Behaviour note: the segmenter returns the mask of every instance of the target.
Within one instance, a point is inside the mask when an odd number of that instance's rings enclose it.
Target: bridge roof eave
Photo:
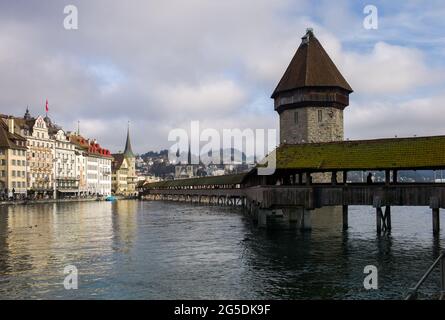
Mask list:
[[[364,171],[384,171],[388,170],[407,171],[430,170],[445,170],[445,166],[426,166],[420,167],[422,166],[416,167],[396,167],[387,166],[383,167],[339,167],[321,168],[307,167],[303,168],[285,167],[277,168],[276,170],[277,172],[296,173],[306,173],[304,172],[315,173],[339,172]]]
[[[148,183],[143,186],[147,189],[162,188],[190,187],[201,186],[211,186],[232,185],[236,185],[240,184],[244,181],[248,174],[248,172],[244,173],[231,175],[215,176],[204,177],[185,179],[175,180],[163,181],[152,183]]]

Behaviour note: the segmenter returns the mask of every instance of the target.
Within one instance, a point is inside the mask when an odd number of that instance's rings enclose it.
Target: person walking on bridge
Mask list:
[[[367,178],[367,184],[372,184],[373,182],[373,174],[370,172],[369,171]]]

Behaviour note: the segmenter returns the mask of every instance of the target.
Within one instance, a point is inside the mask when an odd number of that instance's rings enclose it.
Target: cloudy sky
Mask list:
[[[65,0],[0,0],[0,113],[22,115],[28,104],[33,115],[44,114],[45,99],[49,99],[50,117],[67,130],[75,130],[79,120],[82,134],[98,140],[113,151],[123,150],[127,122],[131,121],[133,147],[137,153],[169,147],[168,134],[172,128],[189,128],[191,120],[199,120],[202,128],[277,128],[278,122],[270,96],[298,46],[307,27],[311,27],[354,90],[349,106],[345,112],[345,138],[355,139],[390,136],[445,134],[445,3],[441,1],[372,1],[379,11],[378,30],[368,30],[363,27],[364,8],[370,1],[232,0],[130,0]],[[70,4],[78,8],[79,30],[64,30],[64,6]]]

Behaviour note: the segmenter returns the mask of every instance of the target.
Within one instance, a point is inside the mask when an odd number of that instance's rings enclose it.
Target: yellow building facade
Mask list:
[[[129,130],[128,128],[126,143],[124,152],[122,153],[113,154],[112,169],[112,194],[119,195],[132,196],[137,194],[136,188],[137,180],[135,164],[136,162],[136,158],[132,150]]]
[[[26,139],[20,135],[14,132],[15,124],[13,117],[9,117],[0,119],[0,193],[4,198],[19,194],[26,194],[27,185],[26,180],[27,171],[26,146]]]

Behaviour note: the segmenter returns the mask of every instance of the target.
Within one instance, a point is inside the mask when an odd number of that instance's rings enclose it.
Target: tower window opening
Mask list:
[[[322,110],[318,110],[318,122],[322,122],[323,121],[323,117]]]
[[[297,111],[295,112],[294,113],[294,124],[298,124],[299,119],[299,115]]]

